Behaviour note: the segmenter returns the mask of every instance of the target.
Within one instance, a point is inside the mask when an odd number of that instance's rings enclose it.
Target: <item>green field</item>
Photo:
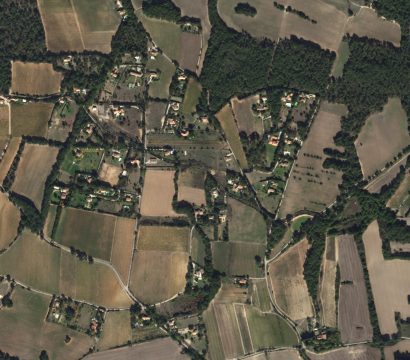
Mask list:
[[[111,0],[89,0],[85,1],[81,0],[73,0],[73,4],[77,13],[77,15],[81,21],[81,25],[85,27],[88,32],[111,31],[116,30],[118,25],[120,21],[120,17],[115,9],[114,4]]]
[[[252,301],[252,305],[256,306],[258,308],[263,312],[271,312],[272,308],[269,292],[265,278],[261,279],[252,279],[249,286],[249,290],[251,297]]]
[[[168,99],[169,95],[169,88],[174,74],[176,69],[175,65],[166,58],[163,54],[159,54],[154,60],[150,59],[148,60],[147,67],[148,70],[157,71],[159,72],[159,80],[152,81],[149,86],[148,94],[152,98],[164,99]]]
[[[311,218],[313,217],[309,215],[300,215],[302,216],[297,216],[292,222],[290,227],[292,231],[292,233],[299,230],[302,224]]]
[[[69,151],[63,161],[61,166],[61,170],[73,175],[78,172],[90,173],[98,171],[101,161],[104,155],[104,150],[99,148],[82,148],[82,157],[76,157],[73,151]]]
[[[91,212],[73,208],[63,208],[55,236],[55,241],[68,247],[72,246],[83,251],[92,256],[110,261],[114,232],[116,221],[116,217],[95,212]]]
[[[187,88],[185,94],[182,106],[182,111],[185,117],[188,117],[195,113],[196,109],[202,89],[200,83],[191,77],[188,82]]]
[[[349,45],[347,40],[343,40],[341,43],[339,48],[337,54],[336,58],[333,64],[332,71],[332,75],[336,77],[340,77],[344,74],[343,73],[344,66],[348,60],[350,53]]]
[[[191,254],[192,260],[202,266],[204,266],[205,250],[205,246],[201,238],[196,230],[194,230],[191,242]]]
[[[239,201],[229,198],[228,201],[228,205],[232,215],[228,219],[229,223],[229,241],[237,241],[262,244],[266,244],[267,232],[267,228],[266,223],[261,213],[251,207],[246,205]]]

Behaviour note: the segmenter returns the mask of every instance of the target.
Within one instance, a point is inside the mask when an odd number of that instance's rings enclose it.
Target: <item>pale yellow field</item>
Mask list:
[[[188,227],[164,226],[148,226],[140,225],[137,244],[137,250],[160,251],[169,251],[188,252],[189,248],[190,228]]]
[[[12,186],[12,190],[30,199],[39,210],[41,209],[42,201],[44,193],[45,185],[46,180],[56,159],[59,150],[58,148],[45,145],[30,144],[26,144],[17,169],[14,182]]]
[[[406,339],[401,341],[394,345],[384,347],[385,360],[395,360],[394,353],[394,352],[399,351],[404,353],[407,352],[405,351],[410,352],[410,340]]]
[[[377,221],[373,221],[368,227],[363,236],[363,240],[365,248],[366,260],[375,304],[379,323],[380,330],[382,334],[392,334],[397,332],[397,328],[395,318],[395,312],[400,312],[402,320],[410,316],[410,307],[408,303],[408,299],[410,284],[410,278],[408,275],[410,272],[410,262],[406,260],[395,259],[393,260],[385,260],[382,251],[382,241],[380,237],[379,228]]]
[[[174,171],[147,169],[145,176],[144,185],[142,194],[141,205],[141,214],[144,216],[177,216],[172,207],[172,202],[175,191],[174,182]]]
[[[7,105],[0,105],[0,135],[1,137],[10,135],[9,134],[10,120],[10,113],[9,106]]]
[[[103,163],[100,170],[99,175],[99,179],[108,183],[112,186],[116,186],[118,183],[120,174],[122,173],[122,168],[118,166],[110,165],[112,164]]]
[[[110,311],[106,313],[105,319],[103,327],[102,335],[98,343],[98,349],[104,350],[116,347],[127,344],[127,342],[132,340],[131,323],[129,310],[125,310],[123,311]]]
[[[376,170],[381,169],[399,153],[404,148],[410,144],[410,136],[407,130],[407,115],[403,107],[399,98],[390,98],[384,107],[382,112],[376,113],[369,116],[361,130],[357,139],[355,145],[360,162],[364,179],[374,174]]]
[[[372,347],[364,345],[358,345],[354,346],[350,346],[317,354],[308,350],[307,354],[311,360],[381,360],[381,353],[379,349]]]
[[[41,95],[50,95],[60,93],[60,85],[63,77],[61,73],[55,71],[52,64],[48,63],[26,63],[18,61],[13,61],[12,66],[12,93],[20,94]]]
[[[284,253],[269,264],[269,274],[274,300],[279,307],[283,311],[294,321],[302,320],[313,315],[313,311],[312,304],[304,277],[303,272],[303,267],[309,245],[307,238],[290,248]]]
[[[17,137],[13,137],[8,144],[8,145],[7,149],[3,157],[0,161],[0,184],[2,184],[9,171],[11,164],[12,164],[15,157],[19,148],[21,142],[21,138]]]
[[[0,192],[0,246],[0,250],[5,248],[13,241],[16,236],[20,220],[20,212],[8,198],[7,194]]]

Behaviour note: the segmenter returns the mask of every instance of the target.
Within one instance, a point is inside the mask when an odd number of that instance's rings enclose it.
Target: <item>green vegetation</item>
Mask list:
[[[408,29],[410,25],[410,2],[406,0],[376,0],[373,4],[379,14],[380,15],[385,17],[391,20],[395,20],[400,23],[402,31],[408,33]]]
[[[248,16],[254,17],[257,13],[257,12],[256,8],[252,6],[248,3],[238,3],[235,7],[234,9],[236,13],[241,14]]]
[[[144,0],[142,4],[142,8],[145,15],[152,17],[170,21],[173,22],[178,22],[181,17],[181,13],[180,9],[176,6],[174,4],[171,0]]]

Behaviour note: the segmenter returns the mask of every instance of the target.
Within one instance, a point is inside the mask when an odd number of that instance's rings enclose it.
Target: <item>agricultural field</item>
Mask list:
[[[126,343],[132,340],[132,334],[130,314],[129,310],[125,310],[123,311],[111,311],[107,312],[104,321],[102,335],[98,344],[98,350],[104,350],[128,344]]]
[[[144,15],[142,9],[141,9],[136,12],[139,19],[142,23],[144,27],[151,37],[154,43],[171,59],[177,61],[180,67],[189,71],[196,72],[201,50],[201,36],[198,34],[188,33],[182,31],[180,25],[164,20],[148,17]]]
[[[362,169],[363,176],[365,179],[372,175],[378,170],[382,169],[404,148],[410,144],[410,136],[407,130],[408,123],[406,113],[399,98],[390,98],[384,107],[382,112],[376,113],[368,117],[355,143],[355,145]]]
[[[398,188],[388,202],[386,205],[396,211],[398,216],[406,216],[410,208],[410,172],[408,171],[405,176],[405,177]]]
[[[309,317],[313,316],[313,308],[312,303],[304,277],[303,272],[303,268],[309,244],[306,238],[290,248],[276,259],[269,263],[269,279],[273,298],[278,307],[291,319],[296,322],[300,322]]]
[[[336,238],[338,249],[338,260],[340,272],[340,281],[338,311],[338,325],[340,332],[342,343],[353,343],[371,340],[373,336],[373,330],[370,321],[367,292],[365,283],[363,270],[359,255],[353,235],[341,235]]]
[[[195,18],[200,19],[202,31],[201,32],[201,42],[202,46],[199,57],[198,62],[198,66],[196,72],[198,76],[200,75],[205,57],[211,32],[211,24],[209,19],[208,8],[208,0],[198,0],[194,2],[190,0],[172,0],[176,6],[178,6],[181,10],[182,17],[186,16]]]
[[[80,358],[87,353],[90,347],[94,345],[92,338],[87,335],[56,324],[50,323],[44,320],[47,314],[51,296],[43,295],[17,287],[12,296],[14,307],[0,311],[0,322],[3,325],[0,330],[0,346],[3,351],[20,357],[26,359],[37,359],[41,351],[45,349],[50,357],[54,359],[64,358],[75,359]],[[66,334],[70,337],[71,341],[67,344],[65,341]]]
[[[17,137],[15,137],[10,139],[10,141],[6,140],[7,148],[3,156],[0,160],[0,184],[2,184],[9,171],[15,157],[19,148],[21,142],[21,138]]]
[[[322,274],[320,292],[320,296],[322,315],[322,324],[327,327],[336,328],[337,324],[336,291],[339,291],[336,288],[337,259],[338,256],[337,251],[337,243],[335,237],[327,237],[326,242],[325,251],[322,264]]]
[[[182,112],[185,118],[189,118],[193,115],[192,114],[196,112],[196,107],[199,101],[199,98],[201,94],[202,88],[199,82],[193,78],[189,78],[182,105]]]
[[[10,243],[14,240],[17,235],[20,221],[20,212],[18,208],[9,200],[7,194],[0,192],[0,230],[1,228],[0,237],[0,250],[8,247]]]
[[[189,167],[179,173],[178,182],[178,201],[186,201],[190,203],[193,203],[199,206],[207,204],[206,203],[204,185],[206,174],[205,169],[199,168]]]
[[[57,210],[58,206],[53,204],[50,204],[48,212],[44,225],[44,235],[50,238],[52,237],[52,233],[54,225],[56,221],[57,214]]]
[[[344,36],[346,33],[353,34],[390,42],[396,46],[400,46],[401,29],[396,23],[382,19],[371,8],[362,8],[349,18],[345,8],[338,7],[326,0],[308,2],[297,0],[286,1],[286,5],[290,5],[294,10],[303,12],[306,18],[292,12],[278,9],[273,3],[260,0],[252,1],[252,6],[258,11],[254,17],[236,13],[235,8],[241,0],[226,0],[218,2],[218,12],[225,23],[230,27],[240,32],[245,31],[257,38],[266,38],[275,41],[293,36],[311,41],[326,49],[337,52]]]
[[[239,135],[239,130],[236,124],[232,109],[228,102],[216,115],[216,116],[224,132],[227,141],[232,151],[240,166],[244,169],[248,168],[248,163],[246,157]]]
[[[336,198],[339,192],[338,186],[342,180],[342,173],[332,169],[324,169],[322,165],[326,157],[323,153],[323,148],[336,148],[334,144],[333,138],[341,128],[340,121],[342,116],[346,114],[347,110],[345,106],[324,101],[321,105],[318,113],[314,119],[307,138],[304,142],[292,169],[278,214],[279,218],[284,218],[288,214],[293,214],[298,211],[307,210],[319,212],[332,203]]]
[[[158,99],[168,99],[169,95],[169,88],[174,74],[176,69],[175,65],[165,56],[162,54],[158,54],[155,59],[149,59],[146,66],[147,70],[158,71],[159,73],[159,80],[152,81],[149,85],[148,93],[151,98]]]
[[[181,353],[181,348],[177,342],[168,337],[162,339],[158,339],[131,346],[124,347],[107,351],[97,352],[86,356],[85,359],[90,360],[103,360],[122,359],[126,360],[139,359],[148,359],[152,358],[152,354],[155,354],[155,360],[167,360],[171,359],[176,360],[189,360],[190,357]]]
[[[366,257],[366,262],[369,274],[379,325],[382,334],[396,334],[397,328],[395,317],[395,313],[400,312],[400,316],[403,320],[410,316],[410,308],[408,302],[408,290],[410,286],[410,280],[408,275],[410,270],[410,262],[407,260],[396,259],[392,260],[385,260],[382,251],[382,242],[377,221],[373,221],[368,227],[363,235],[363,239]]]
[[[254,133],[258,133],[261,137],[264,131],[263,122],[262,118],[256,116],[252,110],[252,106],[256,104],[259,99],[259,94],[248,97],[240,100],[236,97],[231,99],[231,105],[233,112],[235,120],[236,119],[239,131],[240,132],[245,132],[248,136]]]
[[[175,192],[174,179],[175,172],[168,170],[161,170],[147,169],[145,175],[144,184],[141,201],[141,215],[146,216],[178,216],[173,209],[172,206],[173,197]]]
[[[201,266],[204,266],[205,252],[205,245],[201,237],[198,232],[194,229],[193,233],[192,234],[191,243],[190,245],[191,249],[190,254],[192,258],[192,260]]]
[[[187,227],[145,226],[141,225],[139,231],[137,241],[136,251],[134,255],[131,272],[130,289],[138,299],[144,303],[153,304],[167,300],[183,291],[186,283],[185,275],[187,271],[190,229]]]
[[[119,181],[119,178],[123,170],[120,166],[117,166],[103,162],[101,165],[99,172],[99,179],[109,184],[113,187],[117,185]]]
[[[284,346],[290,346],[298,344],[296,335],[286,322],[277,315],[273,314],[264,314],[254,307],[243,304],[221,303],[214,301],[204,313],[204,319],[207,330],[209,345],[209,350],[212,360],[216,359],[237,358],[245,354],[268,348]]]
[[[40,12],[46,35],[46,41],[47,49],[53,52],[70,51],[74,51],[81,52],[85,50],[96,51],[107,53],[111,52],[111,39],[117,30],[121,20],[120,16],[115,9],[115,3],[109,0],[90,0],[86,1],[78,0],[39,0],[38,3]]]
[[[11,134],[13,137],[28,136],[36,136],[45,137],[47,133],[48,124],[55,104],[46,102],[30,102],[26,103],[14,102],[11,105]]]
[[[74,208],[64,207],[60,217],[55,236],[55,241],[67,247],[71,247],[85,251],[88,255],[108,261],[111,261],[113,250],[117,245],[120,252],[123,244],[129,250],[129,244],[134,239],[134,232],[135,220],[132,219],[122,218],[111,215],[88,211]],[[122,243],[114,244],[117,240]],[[71,230],[76,227],[75,233]]]
[[[57,155],[60,150],[56,147],[52,147],[47,145],[25,144],[25,146],[15,175],[15,179],[12,186],[13,191],[30,199],[39,210],[41,209],[45,186],[46,181],[56,160]]]
[[[48,63],[28,63],[17,61],[12,61],[12,85],[11,92],[15,94],[44,95],[58,94],[60,91],[60,85],[63,77],[61,73],[55,71],[52,64]]]
[[[232,276],[235,275],[248,275],[252,277],[258,277],[262,276],[263,270],[260,264],[257,263],[255,256],[259,256],[262,260],[266,249],[266,245],[254,243],[246,243],[226,241],[217,241],[211,243],[214,267],[218,270]]]
[[[9,104],[5,105],[4,104],[0,104],[0,137],[5,137],[9,135],[10,125],[10,111]],[[1,150],[3,148],[1,147],[0,147]]]
[[[366,345],[358,345],[354,346],[345,347],[340,349],[333,350],[318,354],[308,351],[307,352],[308,357],[312,360],[380,360],[382,359],[380,350]]]
[[[399,351],[403,353],[408,352],[410,352],[410,340],[406,339],[401,341],[394,345],[384,347],[384,350],[385,360],[394,360],[396,359],[394,355],[395,351]]]
[[[146,128],[147,132],[152,131],[158,131],[162,128],[162,124],[164,119],[167,106],[167,102],[153,101],[148,101],[147,106],[145,113]]]
[[[250,279],[249,289],[251,304],[259,309],[263,312],[272,312],[272,306],[269,294],[269,289],[265,278],[261,279]]]
[[[229,235],[229,242],[241,242],[261,244],[266,244],[267,232],[267,226],[262,214],[253,208],[237,200],[228,197],[228,213]]]
[[[131,300],[122,288],[114,272],[108,266],[100,264],[91,264],[77,259],[72,255],[68,253],[50,245],[33,234],[28,232],[24,232],[13,245],[13,246],[0,256],[0,273],[9,274],[18,281],[32,288],[54,294],[62,293],[75,299],[91,302],[97,305],[108,307],[126,307],[131,304]]]

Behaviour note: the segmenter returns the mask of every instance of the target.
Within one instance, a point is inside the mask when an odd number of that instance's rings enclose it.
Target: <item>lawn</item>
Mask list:
[[[188,82],[187,88],[185,94],[182,106],[182,112],[186,118],[187,117],[188,117],[195,113],[197,104],[198,104],[199,98],[201,94],[202,88],[199,82],[193,78],[190,78]]]
[[[80,172],[88,173],[97,172],[101,163],[101,161],[104,155],[104,149],[98,148],[81,148],[82,154],[80,157],[76,157],[73,151],[68,152],[61,166],[61,170],[65,171],[71,175],[75,175],[75,173]]]
[[[158,71],[159,73],[159,80],[155,80],[150,83],[148,93],[151,98],[158,99],[168,99],[169,95],[169,88],[174,74],[176,69],[175,65],[170,61],[162,54],[160,54],[153,60],[149,58],[147,65],[147,70]]]

